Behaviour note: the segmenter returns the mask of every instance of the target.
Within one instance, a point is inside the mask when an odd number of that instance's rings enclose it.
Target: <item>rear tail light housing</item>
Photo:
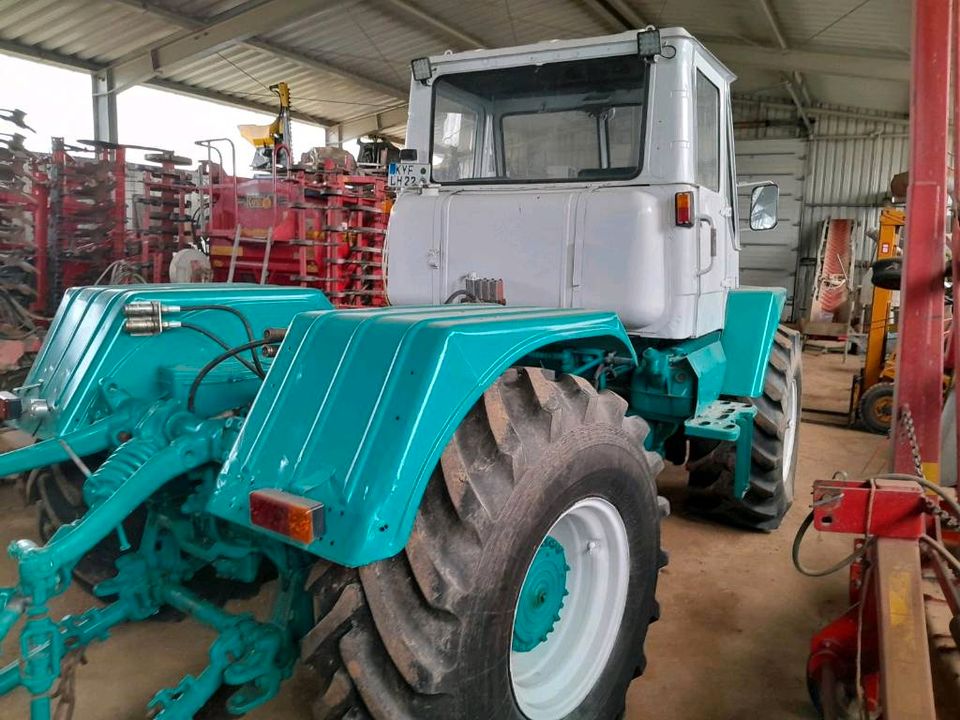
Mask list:
[[[320,502],[274,489],[252,491],[249,496],[250,520],[252,525],[268,530],[302,544],[307,545],[322,537],[325,531],[324,520],[324,505]]]
[[[676,193],[675,198],[675,225],[682,227],[692,227],[694,224],[694,196],[692,191],[685,191]]]

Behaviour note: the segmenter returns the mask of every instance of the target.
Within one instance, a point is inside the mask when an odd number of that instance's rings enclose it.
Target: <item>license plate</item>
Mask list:
[[[423,163],[391,163],[388,168],[388,186],[397,189],[416,187],[429,182],[429,164]]]

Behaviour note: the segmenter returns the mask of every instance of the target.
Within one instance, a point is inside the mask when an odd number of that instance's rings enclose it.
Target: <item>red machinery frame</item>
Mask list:
[[[204,231],[209,240],[209,250],[214,280],[230,282],[241,280],[282,285],[295,285],[320,288],[337,307],[381,306],[386,304],[383,267],[383,248],[391,202],[383,176],[351,174],[330,161],[314,171],[286,170],[280,176],[275,169],[271,177],[240,178],[224,174],[222,168],[210,166],[210,184],[201,185],[201,193],[210,201],[209,222]]]
[[[877,479],[863,483],[831,480],[815,482],[813,522],[818,530],[861,535],[850,574],[850,610],[814,636],[807,671],[812,693],[824,718],[842,717],[835,688],[843,684],[861,698],[870,716],[893,720],[936,720],[924,603],[923,572],[928,568],[936,577],[954,619],[949,628],[956,641],[960,635],[960,587],[955,561],[944,554],[945,544],[957,545],[960,516],[954,504],[928,494],[916,483],[899,479]],[[960,68],[957,57],[960,34],[960,0],[915,0],[913,9],[912,78],[910,97],[910,166],[899,342],[909,353],[898,352],[893,431],[893,467],[897,474],[924,476],[932,484],[940,481],[940,426],[943,367],[960,367],[960,342],[946,343],[954,361],[945,363],[944,335],[945,321],[943,276],[948,192],[947,175],[951,69],[955,103],[954,158],[960,158]],[[960,278],[960,206],[954,198],[952,237],[954,278]],[[960,161],[955,161],[955,188],[960,189]]]

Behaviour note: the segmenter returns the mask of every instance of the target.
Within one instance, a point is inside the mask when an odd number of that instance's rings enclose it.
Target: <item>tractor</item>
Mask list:
[[[670,508],[654,485],[665,460],[688,467],[692,501],[706,512],[751,529],[774,530],[793,500],[800,394],[799,337],[779,325],[785,290],[739,287],[740,228],[728,70],[684,29],[648,30],[413,60],[407,142],[390,180],[401,189],[388,229],[386,256],[389,308],[334,309],[319,290],[235,284],[157,285],[76,288],[68,291],[24,385],[0,397],[4,421],[34,436],[37,443],[0,456],[0,475],[24,474],[39,499],[41,544],[23,539],[8,548],[20,580],[0,592],[0,636],[19,634],[19,658],[0,671],[0,693],[28,692],[32,720],[49,720],[57,691],[77,666],[70,659],[123,623],[188,615],[216,631],[205,670],[155,694],[148,710],[162,720],[242,714],[271,700],[300,662],[315,688],[312,710],[316,719],[599,719],[621,718],[628,684],[643,671],[646,629],[660,614],[654,591],[667,554],[660,547],[660,521]],[[775,226],[777,187],[765,184],[743,190],[753,230]],[[54,618],[49,603],[75,581],[100,601],[83,614]],[[272,581],[273,609],[266,618],[228,612],[226,600],[255,593]]]

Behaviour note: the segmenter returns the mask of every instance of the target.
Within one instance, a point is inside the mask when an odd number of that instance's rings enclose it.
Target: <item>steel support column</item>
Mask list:
[[[94,128],[94,139],[114,143],[118,142],[116,94],[114,90],[113,72],[107,68],[92,73],[92,97]]]
[[[952,249],[952,274],[955,289],[960,275],[960,204],[958,200],[960,196],[960,0],[954,0],[952,65],[953,69],[953,97],[954,101],[953,114],[954,130],[953,134],[954,154],[953,212],[952,217],[953,224],[951,241]],[[960,314],[954,305],[951,336],[952,344],[949,351],[953,353],[953,373],[960,373]],[[956,448],[960,453],[960,422],[955,422],[955,429],[957,440]],[[960,410],[960,392],[954,391],[954,401],[957,405],[956,410]],[[956,467],[960,468],[960,457],[958,457]],[[960,412],[955,417],[960,420]]]
[[[940,425],[943,361],[944,303],[943,284],[947,165],[950,61],[953,0],[914,0],[910,130],[911,140],[904,263],[894,425],[894,467],[897,472],[915,473],[910,441],[899,426],[904,412],[908,408],[915,424],[924,472],[931,481],[939,481]]]

